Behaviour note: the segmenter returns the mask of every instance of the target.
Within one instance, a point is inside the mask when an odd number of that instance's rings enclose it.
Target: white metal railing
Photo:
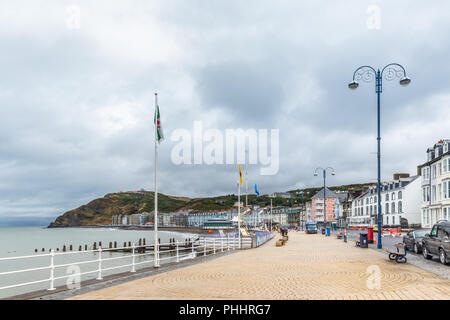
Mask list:
[[[97,264],[97,269],[78,273],[77,276],[81,276],[91,274],[97,274],[96,280],[102,280],[104,272],[129,267],[131,273],[136,272],[136,266],[148,264],[155,261],[155,258],[142,261],[136,262],[136,257],[141,257],[154,256],[154,251],[139,253],[140,249],[154,248],[154,245],[138,245],[134,244],[130,247],[106,248],[99,247],[98,249],[81,251],[55,252],[52,248],[49,253],[33,255],[13,257],[0,258],[0,262],[48,257],[50,261],[48,265],[32,268],[0,272],[0,283],[2,283],[1,278],[3,276],[15,274],[22,274],[35,271],[49,270],[49,277],[44,279],[18,283],[0,287],[0,291],[20,287],[47,282],[49,285],[47,290],[55,290],[55,281],[71,277],[73,277],[73,274],[59,276],[55,276],[55,269],[76,265]],[[239,238],[222,238],[204,237],[187,242],[178,241],[159,244],[156,245],[157,260],[156,267],[162,261],[166,261],[170,262],[170,259],[174,259],[176,263],[185,260],[231,250],[239,249]],[[70,255],[85,254],[88,253],[98,253],[98,258],[91,260],[79,261],[71,263],[55,264],[55,257],[59,256]],[[120,260],[123,259],[130,259],[125,262],[126,263],[106,268],[102,268],[104,262]],[[106,252],[120,252],[121,249],[123,253],[129,250],[131,254],[126,254],[122,256],[105,258],[101,255]],[[241,238],[241,248],[251,247],[251,239]],[[158,250],[162,247],[166,247],[168,250]],[[160,258],[160,254],[166,255]]]

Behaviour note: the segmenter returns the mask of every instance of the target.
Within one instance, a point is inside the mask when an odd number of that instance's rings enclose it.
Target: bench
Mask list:
[[[387,250],[388,254],[389,254],[389,258],[391,261],[395,261],[398,263],[405,263],[407,262],[406,253],[406,248],[405,244],[401,243],[398,243],[394,245],[396,249],[397,250]],[[403,251],[402,253],[400,250],[401,248]]]
[[[285,243],[286,242],[282,240],[278,240],[277,242],[276,240],[276,247],[280,247],[284,245]]]

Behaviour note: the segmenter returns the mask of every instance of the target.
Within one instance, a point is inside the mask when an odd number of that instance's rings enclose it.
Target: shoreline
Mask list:
[[[91,228],[95,229],[100,228],[105,228],[109,229],[111,228],[123,230],[140,231],[148,230],[149,231],[154,231],[153,227],[140,226],[136,226],[110,225],[101,225],[97,226],[47,226],[46,229],[60,229],[81,228],[85,228],[89,229]],[[196,227],[158,227],[158,231],[164,231],[184,233],[203,234],[208,234],[208,229],[203,229]],[[213,234],[218,233],[218,230],[213,230]]]

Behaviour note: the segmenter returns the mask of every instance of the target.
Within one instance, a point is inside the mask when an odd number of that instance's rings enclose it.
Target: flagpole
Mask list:
[[[273,229],[272,223],[273,219],[272,208],[272,197],[271,199],[271,209],[270,207],[271,213],[271,226],[270,229],[272,233],[272,227]]]
[[[247,163],[247,157],[246,155],[245,162],[245,166],[246,182],[245,188],[246,194],[246,208],[248,205],[248,180]],[[246,150],[247,156],[248,154],[248,150]]]
[[[240,219],[240,180],[238,183],[238,233],[239,249],[241,249],[241,242]]]
[[[157,129],[158,131],[157,104],[157,93],[155,93],[155,150],[155,169],[154,176],[155,182],[154,180],[155,185],[154,196],[154,249],[154,267],[157,268],[159,267],[159,252],[158,231],[158,201],[157,178],[157,169],[158,151],[157,144],[158,136]]]

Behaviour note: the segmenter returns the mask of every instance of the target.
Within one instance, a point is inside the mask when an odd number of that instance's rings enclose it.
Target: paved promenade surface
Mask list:
[[[290,232],[287,244],[282,247],[275,247],[274,240],[257,249],[245,250],[202,263],[182,268],[74,297],[71,299],[248,299],[423,299],[450,299],[450,282],[431,273],[409,264],[397,264],[388,260],[387,255],[371,249],[355,248],[353,243],[344,243],[334,238],[327,238],[321,235],[307,235],[301,232]],[[370,280],[376,275],[368,273],[368,269],[379,270],[380,288],[376,289],[378,282]]]

